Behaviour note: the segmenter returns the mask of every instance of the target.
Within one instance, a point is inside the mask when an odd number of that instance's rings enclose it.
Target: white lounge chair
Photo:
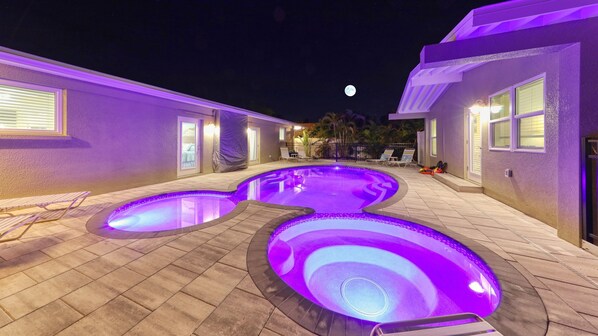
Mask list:
[[[383,323],[375,326],[369,336],[453,336],[457,335],[478,336],[503,336],[496,329],[482,318],[475,314],[468,313],[458,314],[398,322]]]
[[[312,159],[311,157],[306,156],[305,150],[303,149],[297,149],[297,158],[300,160],[308,160],[308,161]]]
[[[35,207],[39,207],[49,211],[59,211],[63,210],[59,217],[35,221],[39,223],[61,219],[70,209],[78,207],[86,198],[91,193],[88,191],[83,191],[81,192],[74,192],[70,193],[28,197],[8,199],[4,199],[0,200],[0,216],[3,215],[11,217],[15,216],[11,212],[19,209]],[[61,204],[64,206],[54,207],[49,207],[52,205],[59,205]]]
[[[395,165],[400,167],[402,163],[405,167],[414,164],[413,159],[413,157],[415,153],[415,149],[405,149],[400,160],[390,160],[388,161],[388,165],[392,165],[393,166]]]
[[[24,235],[28,231],[32,224],[36,222],[39,217],[36,215],[18,215],[20,216],[15,216],[3,218],[0,218],[0,243],[14,240],[18,239]],[[24,225],[28,225],[17,237],[13,237],[8,239],[1,239],[5,236],[11,232],[19,228]]]
[[[290,156],[288,148],[285,147],[281,147],[280,149],[281,153],[280,159],[285,160],[291,161],[292,160],[297,160],[297,158],[295,157]]]
[[[370,159],[366,160],[366,162],[377,163],[384,163],[388,162],[391,158],[393,158],[394,149],[386,149],[383,154],[382,153],[379,159]]]

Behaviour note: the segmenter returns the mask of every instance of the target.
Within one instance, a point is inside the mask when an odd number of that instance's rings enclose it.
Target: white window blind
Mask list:
[[[285,139],[285,128],[281,128],[283,127],[279,128],[279,139],[280,141],[284,141]]]
[[[0,85],[0,132],[5,131],[41,131],[60,132],[60,128],[57,108],[58,90],[50,89],[39,90],[34,88],[15,85],[7,85],[4,80]]]
[[[542,78],[537,80],[519,87],[516,90],[516,104],[517,102],[516,114],[520,115],[544,110],[544,79]]]
[[[432,119],[430,122],[430,136],[431,156],[436,156],[437,154],[437,119]]]

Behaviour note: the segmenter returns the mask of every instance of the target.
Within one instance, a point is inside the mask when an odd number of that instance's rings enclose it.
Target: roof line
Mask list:
[[[0,64],[4,64],[17,67],[58,76],[110,87],[128,91],[207,108],[225,110],[276,123],[294,125],[295,123],[290,121],[270,116],[249,110],[200,98],[151,85],[83,68],[14,50],[0,46]]]

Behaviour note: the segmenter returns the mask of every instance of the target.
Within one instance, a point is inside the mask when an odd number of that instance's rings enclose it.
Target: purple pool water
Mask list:
[[[236,201],[231,193],[197,191],[195,192],[184,192],[165,194],[146,198],[129,203],[115,210],[106,221],[113,228],[124,231],[149,232],[178,229],[199,224],[213,220],[225,215],[234,209]]]
[[[457,241],[426,227],[380,216],[361,214],[328,215],[317,214],[286,222],[272,234],[268,247],[268,258],[273,269],[289,286],[305,297],[322,306],[339,313],[370,321],[381,322],[404,320],[467,312],[473,312],[482,316],[490,315],[497,307],[500,300],[500,290],[497,280],[486,264],[472,252]]]
[[[256,200],[273,204],[300,206],[313,208],[317,213],[359,213],[363,208],[383,201],[395,194],[398,189],[398,183],[388,175],[375,171],[361,168],[341,166],[311,166],[278,170],[257,176],[240,184],[235,196],[240,200]]]

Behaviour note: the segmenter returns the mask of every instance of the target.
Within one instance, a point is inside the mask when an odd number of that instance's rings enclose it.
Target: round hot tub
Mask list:
[[[338,313],[369,321],[382,322],[405,320],[467,312],[473,312],[481,316],[488,316],[498,307],[501,294],[497,279],[485,262],[462,244],[428,227],[380,216],[364,214],[350,214],[334,215],[316,214],[290,221],[275,230],[268,245],[268,257],[270,265],[280,278],[298,293],[321,306]]]

